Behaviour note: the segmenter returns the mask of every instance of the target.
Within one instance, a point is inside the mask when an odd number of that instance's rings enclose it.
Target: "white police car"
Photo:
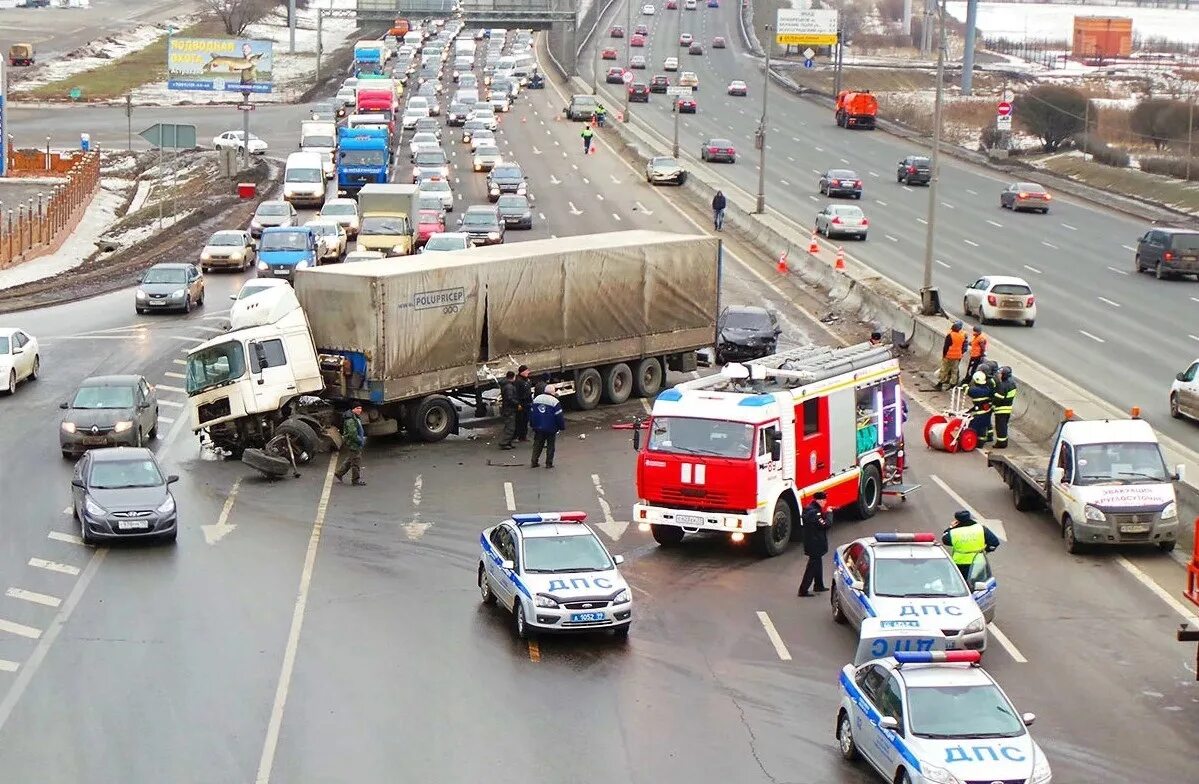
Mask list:
[[[513,613],[516,635],[524,640],[538,633],[565,633],[612,629],[619,639],[627,639],[631,623],[631,591],[616,567],[623,562],[622,556],[612,556],[587,524],[585,512],[516,514],[480,535],[481,555],[478,567],[478,584],[484,604],[498,602]]]
[[[834,575],[830,598],[833,619],[860,629],[864,618],[916,620],[943,632],[949,649],[985,650],[987,639],[986,624],[994,614],[997,583],[984,556],[980,556],[972,568],[970,586],[963,578],[960,571],[932,533],[881,533],[853,541],[836,549],[833,558]]]
[[[1034,714],[1020,714],[989,674],[977,665],[982,655],[976,651],[895,653],[891,658],[871,660],[859,666],[847,665],[840,675],[841,700],[836,723],[836,736],[843,758],[850,762],[863,757],[888,781],[897,784],[1047,784],[1053,780],[1049,762],[1026,728],[1034,722]]]

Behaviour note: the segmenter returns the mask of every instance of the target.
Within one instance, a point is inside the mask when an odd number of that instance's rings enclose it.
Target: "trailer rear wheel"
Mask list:
[[[679,545],[683,540],[685,533],[682,528],[671,526],[652,524],[651,531],[654,539],[660,546],[667,547],[671,547]]]
[[[272,479],[278,479],[287,476],[291,469],[291,464],[287,459],[268,454],[260,449],[256,448],[247,448],[242,455],[242,462]]]
[[[859,495],[854,507],[854,512],[858,519],[865,520],[874,516],[881,504],[882,496],[882,485],[881,476],[878,466],[872,464],[863,468],[859,480]]]
[[[593,367],[577,371],[575,381],[574,406],[580,410],[592,410],[598,406],[603,394],[603,380],[598,370]]]
[[[413,409],[408,422],[409,435],[427,443],[433,443],[444,439],[455,430],[457,413],[450,398],[440,395],[432,395],[425,398]]]
[[[610,404],[620,404],[626,402],[631,396],[633,389],[633,374],[628,364],[624,363],[617,363],[605,368],[603,375],[603,399]]]
[[[645,398],[654,397],[662,390],[665,379],[665,375],[661,361],[657,357],[641,359],[637,364],[634,373],[634,394],[639,397]]]

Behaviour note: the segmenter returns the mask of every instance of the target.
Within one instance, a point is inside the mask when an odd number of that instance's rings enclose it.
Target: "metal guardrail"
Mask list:
[[[459,2],[452,0],[357,0],[357,14],[359,19],[389,21],[395,18],[413,17],[417,18],[454,16],[459,10],[466,23],[491,22],[505,22],[543,25],[554,22],[575,22],[577,14],[577,0],[463,0]]]

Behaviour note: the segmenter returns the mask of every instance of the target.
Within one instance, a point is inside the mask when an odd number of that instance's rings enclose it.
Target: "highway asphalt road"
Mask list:
[[[38,62],[60,56],[99,39],[118,35],[123,30],[184,15],[197,6],[196,0],[183,0],[179,2],[164,2],[160,0],[93,0],[89,9],[38,8],[34,9],[21,8],[0,10],[0,48],[6,56],[10,44],[21,42],[33,43]]]
[[[1183,443],[1195,443],[1194,425],[1169,419],[1168,394],[1174,375],[1199,356],[1199,329],[1196,325],[1199,284],[1192,279],[1164,281],[1133,273],[1133,250],[1146,225],[1138,219],[1057,194],[1049,214],[1013,213],[999,208],[999,191],[1010,182],[993,172],[943,156],[937,206],[934,278],[946,309],[960,315],[963,289],[983,275],[1011,274],[1028,280],[1039,302],[1037,326],[993,325],[988,333],[1122,409],[1138,404],[1155,427]],[[830,111],[772,84],[768,96],[766,201],[768,209],[795,224],[796,246],[805,245],[817,212],[830,200],[818,193],[819,174],[831,168],[853,168],[865,183],[861,206],[871,222],[868,241],[841,241],[847,254],[915,292],[922,286],[928,190],[896,183],[897,164],[904,156],[928,151],[885,133],[838,129]],[[643,16],[635,2],[631,24],[648,24],[651,32],[646,47],[628,50],[646,57],[648,69],[632,71],[640,82],[661,73],[664,58],[677,55],[681,70],[695,71],[700,80],[697,114],[682,116],[679,150],[691,167],[705,165],[727,181],[726,195],[751,210],[758,187],[758,157],[753,138],[761,116],[763,79],[760,63],[745,52],[740,30],[738,3],[727,2],[715,10],[700,2],[698,11],[667,11],[661,3],[654,16]],[[626,39],[609,38],[610,25],[626,25],[626,5],[622,0],[605,15],[578,63],[581,77],[592,78],[593,68],[610,109],[624,108],[624,89],[604,82],[607,67],[625,65]],[[674,129],[669,99],[657,93],[648,104],[632,104],[631,117],[669,146]],[[700,142],[712,137],[730,139],[740,154],[736,164],[701,164]],[[691,56],[678,43],[680,27],[707,47],[703,56]],[[735,78],[749,84],[749,97],[728,97],[726,87]],[[601,48],[616,47],[617,61],[600,60]],[[722,50],[709,47],[714,36],[724,36],[729,48]]]
[[[642,410],[640,402],[570,416],[554,473],[523,467],[524,454],[495,451],[493,432],[427,446],[379,440],[367,450],[365,489],[332,483],[324,455],[297,480],[268,483],[235,464],[202,460],[179,408],[157,448],[168,470],[177,474],[182,526],[177,547],[85,548],[70,540],[69,469],[54,443],[55,404],[91,372],[142,372],[174,403],[182,353],[218,329],[226,296],[241,277],[212,275],[206,307],[188,316],[135,317],[129,291],[7,318],[43,339],[45,375],[0,404],[0,491],[11,524],[0,548],[0,660],[0,746],[0,768],[11,781],[297,782],[393,781],[397,769],[434,781],[577,782],[583,765],[592,779],[634,782],[786,782],[857,784],[871,778],[839,761],[832,737],[837,672],[853,653],[853,633],[832,623],[824,600],[793,598],[803,556],[796,550],[767,562],[714,538],[691,541],[665,552],[628,522],[634,498],[629,433],[609,426]],[[994,643],[985,662],[1021,709],[1039,714],[1035,732],[1062,782],[1172,781],[1192,764],[1199,704],[1190,651],[1172,640],[1178,615],[1149,588],[1176,593],[1179,569],[1155,552],[1067,556],[1047,520],[1013,512],[1005,488],[977,456],[913,451],[913,473],[924,489],[869,522],[837,524],[834,544],[878,530],[937,530],[966,502],[1008,538],[994,560],[1002,591],[997,621],[1009,644]],[[480,605],[474,582],[479,530],[511,512],[569,508],[587,510],[634,586],[636,620],[627,646],[601,636],[518,644],[500,611]],[[578,125],[557,120],[562,95],[553,90],[526,93],[502,125],[506,147],[529,171],[539,216],[530,238],[639,227],[691,232],[693,214],[672,204],[676,190],[649,188],[602,143],[596,156],[582,157]],[[780,310],[790,341],[825,338],[793,303],[800,295],[734,240],[724,278],[726,301],[766,302]],[[463,144],[452,141],[461,206],[483,200],[482,176],[464,171]],[[60,599],[58,608],[35,602],[14,588]],[[915,404],[908,437],[915,443],[924,412]],[[1140,582],[1120,558],[1149,576]]]

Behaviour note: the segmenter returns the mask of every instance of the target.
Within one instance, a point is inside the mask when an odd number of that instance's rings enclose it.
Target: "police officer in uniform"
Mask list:
[[[583,141],[584,154],[586,155],[590,153],[591,145],[594,134],[590,126],[584,126],[580,134]]]
[[[832,522],[832,512],[828,509],[826,493],[819,491],[813,495],[810,503],[803,508],[801,519],[804,549],[808,559],[797,593],[801,597],[811,597],[810,589],[814,589],[818,593],[827,591],[824,580],[822,559],[828,550],[827,532]]]
[[[968,511],[960,510],[954,514],[955,520],[951,527],[945,530],[942,537],[942,544],[951,548],[951,557],[965,579],[969,580],[970,569],[977,556],[985,552],[992,552],[1000,546],[1001,542],[995,534],[972,517]]]
[[[995,449],[1006,449],[1008,444],[1008,427],[1018,389],[1016,384],[1012,378],[1012,371],[1010,367],[1004,366],[999,369],[992,399],[992,406],[994,415]]]

